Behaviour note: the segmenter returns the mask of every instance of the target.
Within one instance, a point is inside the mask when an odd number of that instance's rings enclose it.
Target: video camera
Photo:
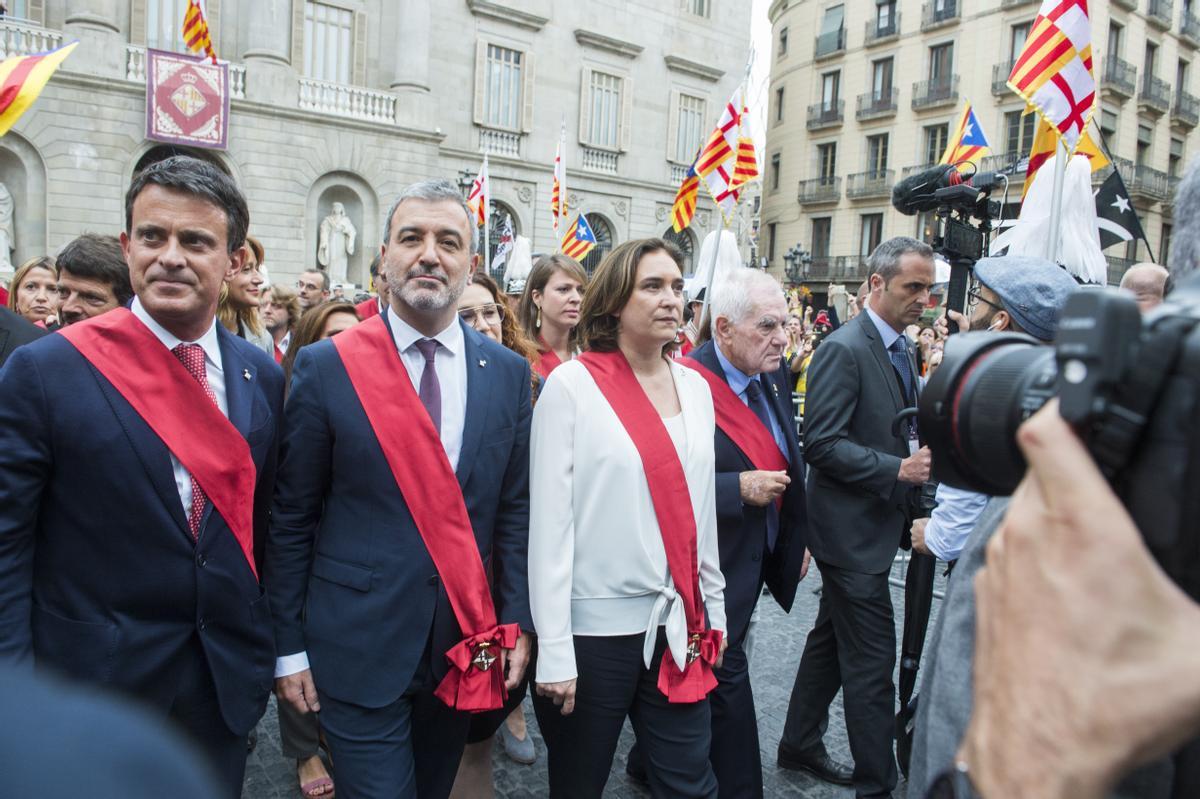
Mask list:
[[[920,429],[933,453],[933,478],[950,485],[993,495],[1011,495],[1025,472],[1024,458],[1016,443],[1016,428],[1056,395],[1062,415],[1081,436],[1093,458],[1130,513],[1154,557],[1170,577],[1194,599],[1200,602],[1200,273],[1180,282],[1168,301],[1143,319],[1133,299],[1111,290],[1084,290],[1071,295],[1065,307],[1054,347],[1042,346],[1031,336],[980,332],[952,336],[946,343],[943,363],[924,389],[918,413]]]
[[[990,199],[991,192],[1001,185],[1007,186],[1007,176],[1002,173],[991,172],[963,175],[956,165],[939,165],[903,179],[893,187],[892,202],[896,209],[906,215],[915,215],[922,212],[935,211],[945,220],[945,229],[939,248],[952,262],[955,258],[969,259],[972,263],[985,255],[984,241],[992,220],[999,218],[1002,209],[1000,203]],[[974,227],[971,223],[972,218],[979,221]]]

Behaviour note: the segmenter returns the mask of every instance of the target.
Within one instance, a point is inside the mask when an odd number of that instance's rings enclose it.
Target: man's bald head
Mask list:
[[[1127,270],[1120,283],[1120,288],[1130,292],[1134,295],[1140,310],[1145,313],[1162,303],[1169,274],[1167,269],[1154,263],[1144,262],[1133,265]]]

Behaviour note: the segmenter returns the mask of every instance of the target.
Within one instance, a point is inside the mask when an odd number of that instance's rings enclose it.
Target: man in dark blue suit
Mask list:
[[[226,331],[214,320],[220,285],[240,271],[249,216],[244,197],[229,177],[202,160],[175,156],[146,168],[135,177],[126,197],[126,230],[120,235],[136,296],[132,304],[21,347],[0,372],[0,658],[55,669],[71,677],[131,693],[181,726],[208,755],[227,797],[240,796],[248,735],[266,707],[274,658],[269,609],[258,581],[253,538],[264,531],[273,487],[278,423],[282,414],[282,375],[269,356]]]
[[[713,740],[710,757],[722,797],[761,797],[763,792],[761,758],[745,641],[754,609],[765,583],[784,610],[790,611],[798,583],[807,569],[804,470],[792,408],[790,381],[782,360],[786,339],[787,304],[778,282],[762,271],[746,270],[733,273],[717,284],[711,300],[712,339],[691,353],[691,358],[723,384],[712,386],[717,410],[716,451],[716,497],[721,568],[726,580],[726,607],[729,641],[722,668],[717,669],[718,687],[710,696]],[[750,423],[757,424],[781,457],[773,464],[757,463],[728,423],[723,425],[722,400],[741,404],[754,413]]]
[[[407,187],[386,220],[381,267],[391,294],[386,312],[298,354],[293,374],[267,558],[267,581],[276,618],[277,695],[303,711],[318,711],[336,765],[338,791],[354,797],[445,797],[450,791],[468,731],[463,685],[474,679],[492,681],[496,700],[506,667],[509,688],[520,682],[528,658],[529,638],[516,629],[531,630],[527,590],[528,440],[531,412],[529,364],[460,322],[455,305],[480,257],[474,253],[475,225],[457,189],[443,180]],[[468,651],[469,663],[449,664],[451,652]]]

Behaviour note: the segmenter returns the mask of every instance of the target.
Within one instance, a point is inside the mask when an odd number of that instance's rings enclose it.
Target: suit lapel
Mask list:
[[[894,404],[897,411],[906,407],[900,392],[900,388],[895,369],[884,346],[879,332],[869,314],[864,310],[858,317],[861,321],[859,327],[861,332],[866,336],[868,347],[873,355],[893,399]]]
[[[233,336],[218,323],[218,340],[221,353],[229,420],[245,438],[249,431],[254,394],[258,371],[238,353],[233,341]]]
[[[785,378],[781,379],[779,372],[773,374],[765,375],[768,393],[772,400],[776,418],[780,425],[787,447],[787,457],[790,465],[796,464],[800,457],[798,448],[794,442],[795,436],[788,432],[795,429],[795,414],[792,402],[792,397]],[[786,364],[780,368],[787,370]],[[790,372],[785,373],[790,376]]]
[[[489,376],[488,370],[496,368],[488,362],[480,345],[480,334],[460,322],[464,335],[464,352],[467,380],[467,398],[461,448],[456,472],[460,485],[465,486],[472,470],[484,433],[488,426],[489,404],[488,400]]]
[[[711,340],[689,354],[716,375],[728,386],[728,378],[717,355],[715,343]],[[755,469],[754,465],[734,443],[733,447],[748,469]],[[724,436],[724,432],[720,434]]]

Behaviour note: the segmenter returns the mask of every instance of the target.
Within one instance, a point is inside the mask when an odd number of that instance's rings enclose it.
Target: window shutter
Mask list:
[[[534,88],[535,66],[534,53],[530,50],[522,51],[523,69],[523,79],[522,96],[523,104],[522,131],[528,133],[532,131],[534,124]]]
[[[621,79],[621,99],[619,149],[624,152],[629,150],[631,145],[631,131],[633,96],[631,81],[628,77]]]
[[[30,20],[40,25],[44,25],[45,21],[44,0],[29,0],[28,4],[27,13]]]
[[[581,73],[580,106],[579,133],[579,142],[586,145],[590,143],[590,123],[592,98],[590,89],[591,77],[591,69],[583,66]]]
[[[295,0],[292,4],[293,15],[292,28],[291,63],[294,70],[306,76],[304,46],[306,0]],[[145,2],[145,0],[134,0],[138,2]]]
[[[359,86],[367,86],[367,81],[366,67],[367,57],[366,35],[367,14],[362,11],[354,11],[354,23],[352,49],[352,84]]]
[[[679,157],[678,148],[679,123],[680,115],[681,92],[671,89],[669,97],[668,134],[667,143],[667,161],[672,162],[677,162]]]
[[[145,46],[147,40],[146,33],[147,15],[146,0],[132,0],[131,7],[131,21],[130,40],[132,44]],[[34,2],[30,2],[31,17],[33,13]],[[38,7],[43,5],[42,0],[35,0]]]
[[[484,122],[486,89],[487,42],[478,39],[476,49],[475,74],[474,123],[481,126]]]

